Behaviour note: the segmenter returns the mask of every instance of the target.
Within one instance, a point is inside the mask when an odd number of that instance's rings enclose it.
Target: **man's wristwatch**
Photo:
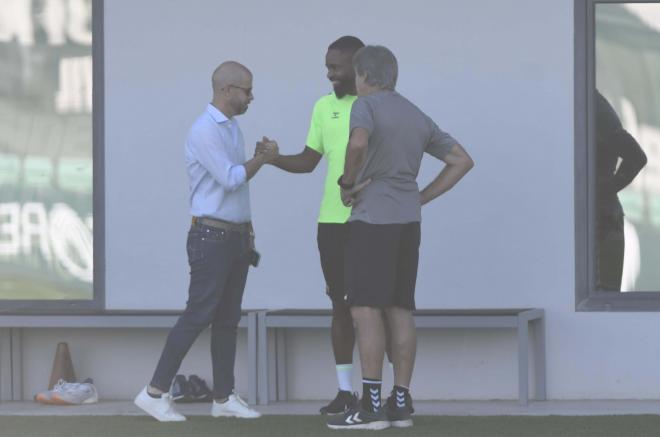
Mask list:
[[[337,182],[341,189],[348,190],[352,189],[353,188],[355,184],[354,183],[350,184],[347,184],[343,182],[343,175],[341,175],[338,180]]]

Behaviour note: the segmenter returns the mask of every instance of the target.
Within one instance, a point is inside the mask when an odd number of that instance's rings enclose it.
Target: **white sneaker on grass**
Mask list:
[[[229,417],[246,418],[248,419],[261,417],[262,414],[250,408],[245,401],[236,394],[232,393],[225,402],[221,403],[214,400],[212,406],[211,415],[214,417]]]
[[[187,419],[175,410],[172,404],[173,402],[171,396],[167,393],[163,393],[160,398],[152,398],[147,392],[147,386],[135,397],[134,404],[153,417],[162,422],[184,421]]]

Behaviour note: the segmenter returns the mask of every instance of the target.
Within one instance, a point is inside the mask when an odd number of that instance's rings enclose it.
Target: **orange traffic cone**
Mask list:
[[[60,378],[61,379],[70,382],[75,382],[76,379],[67,342],[60,342],[57,346],[52,368],[49,385],[48,386],[51,391]]]

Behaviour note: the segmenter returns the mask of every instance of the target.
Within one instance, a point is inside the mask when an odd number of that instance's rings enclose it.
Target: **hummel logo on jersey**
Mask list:
[[[359,411],[352,415],[349,415],[346,419],[346,423],[349,424],[361,423],[362,421],[359,417]]]
[[[339,112],[333,111],[332,119],[338,119],[339,117]]]

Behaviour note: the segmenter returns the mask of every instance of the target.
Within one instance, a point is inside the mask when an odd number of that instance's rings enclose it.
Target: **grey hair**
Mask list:
[[[396,58],[390,50],[383,46],[367,45],[356,52],[353,58],[353,66],[359,76],[366,76],[365,80],[367,84],[383,89],[394,90],[395,88],[398,75],[398,66]]]

